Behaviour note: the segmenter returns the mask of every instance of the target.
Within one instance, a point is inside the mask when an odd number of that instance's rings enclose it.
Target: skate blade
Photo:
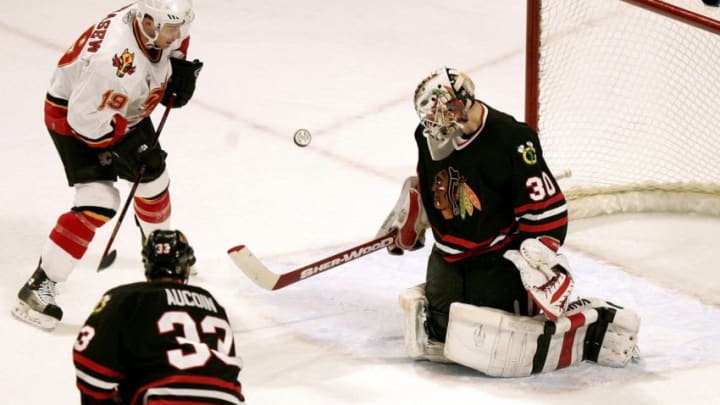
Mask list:
[[[17,319],[39,328],[48,331],[54,330],[59,322],[58,320],[50,316],[38,312],[29,307],[28,305],[23,302],[19,302],[12,310],[12,315]]]

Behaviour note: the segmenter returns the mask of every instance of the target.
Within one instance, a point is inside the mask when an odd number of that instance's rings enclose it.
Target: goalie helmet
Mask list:
[[[414,106],[424,130],[424,135],[439,142],[443,142],[455,135],[461,135],[457,132],[463,128],[459,121],[467,120],[467,112],[473,104],[475,87],[471,79],[465,74],[453,68],[443,67],[432,73],[421,82],[414,93]]]
[[[195,262],[194,252],[183,233],[178,230],[155,230],[149,234],[143,246],[142,253],[144,267],[147,280],[154,280],[160,278],[171,278],[179,280],[186,281],[189,275],[190,268]]]
[[[149,37],[145,31],[141,30],[146,39],[146,44],[152,46],[158,35],[165,25],[169,24],[174,25],[178,25],[182,27],[182,35],[186,36],[189,31],[189,26],[194,19],[194,14],[191,0],[137,0],[137,8],[136,17],[141,26],[144,17],[147,16],[153,19],[153,26],[155,33],[154,37]]]

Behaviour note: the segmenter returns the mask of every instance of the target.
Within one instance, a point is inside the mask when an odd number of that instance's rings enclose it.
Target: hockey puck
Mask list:
[[[298,129],[294,134],[294,142],[297,146],[301,147],[305,147],[309,145],[312,137],[310,132],[308,130],[304,129]]]

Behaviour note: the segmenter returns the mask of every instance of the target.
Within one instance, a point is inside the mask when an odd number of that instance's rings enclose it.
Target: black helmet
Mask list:
[[[189,275],[189,269],[195,262],[194,252],[188,243],[187,239],[181,231],[177,230],[155,230],[149,234],[145,242],[142,250],[143,262],[145,270],[145,275],[148,280],[153,280],[159,278],[167,277],[185,281]]]

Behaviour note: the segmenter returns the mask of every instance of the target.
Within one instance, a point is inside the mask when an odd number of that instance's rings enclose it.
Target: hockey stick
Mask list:
[[[114,263],[117,254],[115,250],[110,251],[111,248],[128,209],[146,169],[146,165],[142,164],[135,179],[111,234],[104,251],[96,272],[100,272]],[[164,112],[155,134],[153,142],[153,147],[157,145],[159,137],[161,133],[176,97],[173,93],[168,100],[165,111]]]
[[[275,273],[270,270],[244,245],[240,245],[230,248],[227,252],[235,264],[254,282],[259,286],[267,290],[277,290],[321,273],[338,266],[387,247],[394,242],[397,230],[391,232],[351,248],[322,259],[313,263],[282,274]]]

